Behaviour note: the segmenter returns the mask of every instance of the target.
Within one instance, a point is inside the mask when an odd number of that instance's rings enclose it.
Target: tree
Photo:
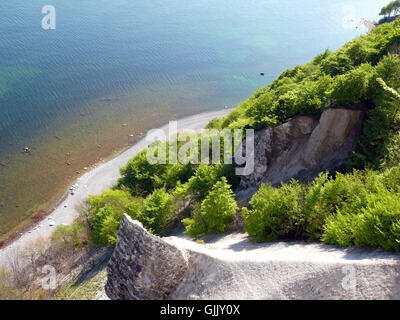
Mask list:
[[[395,14],[395,15],[400,13],[400,0],[396,0],[391,2],[386,6],[382,8],[379,15],[383,15],[385,17],[389,17],[393,14]]]
[[[143,201],[143,205],[135,205],[130,204],[127,208],[128,214],[134,219],[139,220],[148,231],[157,235],[164,235],[167,229],[174,220],[175,212],[176,214],[174,197],[163,189],[157,189]]]
[[[218,181],[219,177],[217,166],[209,165],[199,165],[196,171],[194,176],[191,177],[187,183],[177,188],[176,193],[178,195],[189,196],[193,196],[195,200],[200,202],[203,201],[217,181]]]
[[[225,177],[222,177],[220,181],[218,181],[201,204],[200,211],[196,211],[192,219],[185,219],[182,221],[186,227],[185,233],[193,237],[197,237],[207,233],[222,233],[230,226],[234,213],[238,210],[238,206],[234,198],[234,195]]]
[[[118,187],[127,187],[133,196],[146,196],[148,195],[158,188],[164,187],[166,171],[168,166],[164,164],[150,164],[147,159],[147,150],[143,150],[128,162],[128,164],[120,169],[122,177],[118,182]]]
[[[113,244],[116,233],[112,232],[110,233],[105,231],[105,225],[107,225],[107,230],[117,230],[116,224],[118,226],[123,213],[126,207],[133,199],[129,193],[121,190],[105,190],[101,195],[88,197],[87,203],[90,205],[90,209],[92,213],[91,223],[93,227],[93,239],[96,243],[103,244]]]

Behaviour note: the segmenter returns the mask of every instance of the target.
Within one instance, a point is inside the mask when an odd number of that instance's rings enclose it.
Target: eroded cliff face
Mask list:
[[[274,128],[268,127],[256,132],[254,139],[255,146],[254,151],[254,172],[250,175],[241,177],[240,189],[248,189],[256,191],[261,183],[268,182],[275,186],[283,182],[287,182],[294,178],[304,182],[312,181],[319,173],[327,170],[334,171],[342,166],[354,149],[355,138],[360,134],[364,115],[363,111],[339,108],[331,108],[325,110],[320,117],[316,117],[300,115],[293,118],[287,122]]]
[[[122,218],[118,234],[118,242],[107,267],[108,280],[105,289],[107,296],[113,299],[136,300],[148,299],[157,300],[166,299],[176,288],[179,283],[181,283],[188,270],[188,265],[181,251],[175,247],[148,233],[138,221],[133,221],[126,213]]]

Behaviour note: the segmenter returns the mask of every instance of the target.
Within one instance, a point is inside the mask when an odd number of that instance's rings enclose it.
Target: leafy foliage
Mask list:
[[[175,210],[174,201],[174,197],[163,189],[157,189],[143,201],[143,205],[139,208],[137,204],[131,205],[127,208],[127,213],[133,218],[138,220],[143,223],[144,227],[150,232],[154,234],[160,235],[164,235],[165,231],[168,227],[174,220]]]
[[[116,242],[116,236],[123,213],[126,213],[134,219],[139,220],[150,232],[161,236],[164,232],[173,221],[175,212],[174,197],[163,189],[157,189],[151,194],[144,199],[140,198],[133,198],[128,192],[120,190],[106,190],[99,196],[92,196],[86,201],[90,204],[91,218],[93,226],[93,238],[96,243],[107,245],[114,245]],[[61,231],[65,234],[65,226]]]
[[[400,210],[399,175],[400,165],[383,172],[369,171],[355,171],[350,174],[337,174],[335,178],[322,174],[309,185],[302,185],[295,181],[290,184],[283,184],[281,188],[274,188],[269,185],[263,185],[250,201],[251,209],[243,209],[243,216],[246,221],[245,230],[257,241],[268,241],[283,238],[320,240],[327,243],[343,246],[356,245],[360,247],[377,248],[382,248],[393,251],[400,251]]]
[[[77,219],[71,226],[63,225],[58,225],[50,237],[51,240],[56,242],[62,247],[74,247],[77,251],[84,246],[87,242],[87,232],[84,231],[85,226]]]
[[[281,188],[275,188],[267,184],[262,185],[258,192],[255,194],[250,202],[252,209],[243,208],[242,215],[246,221],[245,226],[245,231],[257,241],[268,241],[277,239],[283,237],[296,237],[301,231],[301,227],[304,216],[301,205],[303,194],[303,188],[301,184],[295,180],[290,184],[282,184]]]
[[[190,178],[186,184],[178,186],[175,192],[178,195],[185,196],[189,196],[195,199],[196,201],[201,202],[204,200],[215,184],[223,178],[225,178],[228,182],[230,184],[234,186],[237,184],[237,179],[234,172],[234,166],[232,165],[218,164],[220,165],[199,165],[194,175]]]
[[[185,232],[193,237],[198,237],[207,233],[223,233],[230,225],[234,214],[238,209],[232,190],[225,177],[222,177],[220,181],[218,181],[203,201],[202,200],[200,211],[195,212],[192,219],[188,218],[184,219],[183,222],[185,224],[186,228]]]
[[[116,238],[116,232],[118,229],[119,223],[126,207],[132,200],[132,196],[128,192],[120,190],[107,190],[98,196],[92,196],[88,198],[87,202],[90,207],[92,224],[93,226],[93,238],[96,243],[105,244],[115,244]]]
[[[400,0],[396,0],[391,2],[390,3],[382,8],[379,14],[379,15],[383,15],[385,17],[389,16],[389,17],[393,14],[399,14],[400,12]]]
[[[332,96],[336,104],[340,106],[350,106],[359,103],[368,99],[369,89],[370,85],[373,75],[373,69],[370,63],[366,63],[358,67],[343,75],[338,76],[335,83]]]
[[[153,192],[155,189],[162,188],[172,189],[176,186],[178,182],[186,182],[192,173],[192,168],[190,164],[182,165],[184,164],[161,164],[163,163],[150,164],[147,160],[147,150],[144,150],[129,161],[126,166],[122,167],[120,171],[122,176],[118,183],[118,188],[126,188],[135,196],[146,196]]]
[[[378,193],[371,196],[365,209],[363,209],[359,219],[360,220],[354,231],[355,244],[360,247],[377,248],[382,247],[387,250],[392,251],[400,251],[400,195],[391,193],[386,190],[383,190]]]

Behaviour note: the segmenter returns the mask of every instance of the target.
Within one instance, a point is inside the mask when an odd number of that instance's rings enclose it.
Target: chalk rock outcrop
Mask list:
[[[126,214],[122,220],[118,235],[118,241],[111,260],[107,268],[108,278],[105,290],[110,299],[166,299],[170,300],[201,299],[220,300],[263,299],[400,299],[400,255],[377,250],[367,250],[355,248],[339,248],[323,244],[309,244],[298,242],[255,243],[250,241],[245,233],[239,233],[205,238],[205,245],[177,237],[159,238],[148,234],[138,222],[132,221]]]
[[[148,233],[138,221],[133,221],[126,213],[122,218],[118,234],[118,242],[109,263],[107,267],[108,279],[105,288],[107,296],[112,299],[135,300],[149,299],[156,300],[166,299],[176,288],[186,275],[188,265],[181,251],[175,247]]]
[[[257,189],[261,183],[268,182],[275,186],[283,182],[287,182],[294,178],[306,183],[315,178],[320,172],[328,170],[333,171],[341,168],[353,150],[355,138],[360,134],[364,115],[363,111],[339,108],[331,108],[325,110],[320,117],[300,115],[293,118],[287,122],[274,128],[269,127],[256,131],[254,139],[254,171],[249,175],[241,177],[240,189]]]

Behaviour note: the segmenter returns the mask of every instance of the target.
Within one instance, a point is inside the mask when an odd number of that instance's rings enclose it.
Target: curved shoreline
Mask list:
[[[123,166],[133,157],[148,146],[151,141],[147,141],[145,137],[132,146],[115,157],[108,161],[99,163],[95,167],[78,178],[73,185],[77,187],[74,188],[74,196],[67,192],[55,209],[35,226],[27,231],[4,247],[0,249],[0,265],[6,264],[8,257],[13,255],[28,244],[33,242],[39,239],[48,237],[54,230],[57,225],[72,223],[77,214],[75,208],[80,203],[84,201],[89,195],[101,193],[104,190],[113,186],[119,177],[119,169]],[[231,109],[220,110],[202,113],[178,119],[178,131],[190,130],[194,130],[198,131],[204,128],[211,119],[225,116]],[[158,128],[168,133],[168,123]]]

